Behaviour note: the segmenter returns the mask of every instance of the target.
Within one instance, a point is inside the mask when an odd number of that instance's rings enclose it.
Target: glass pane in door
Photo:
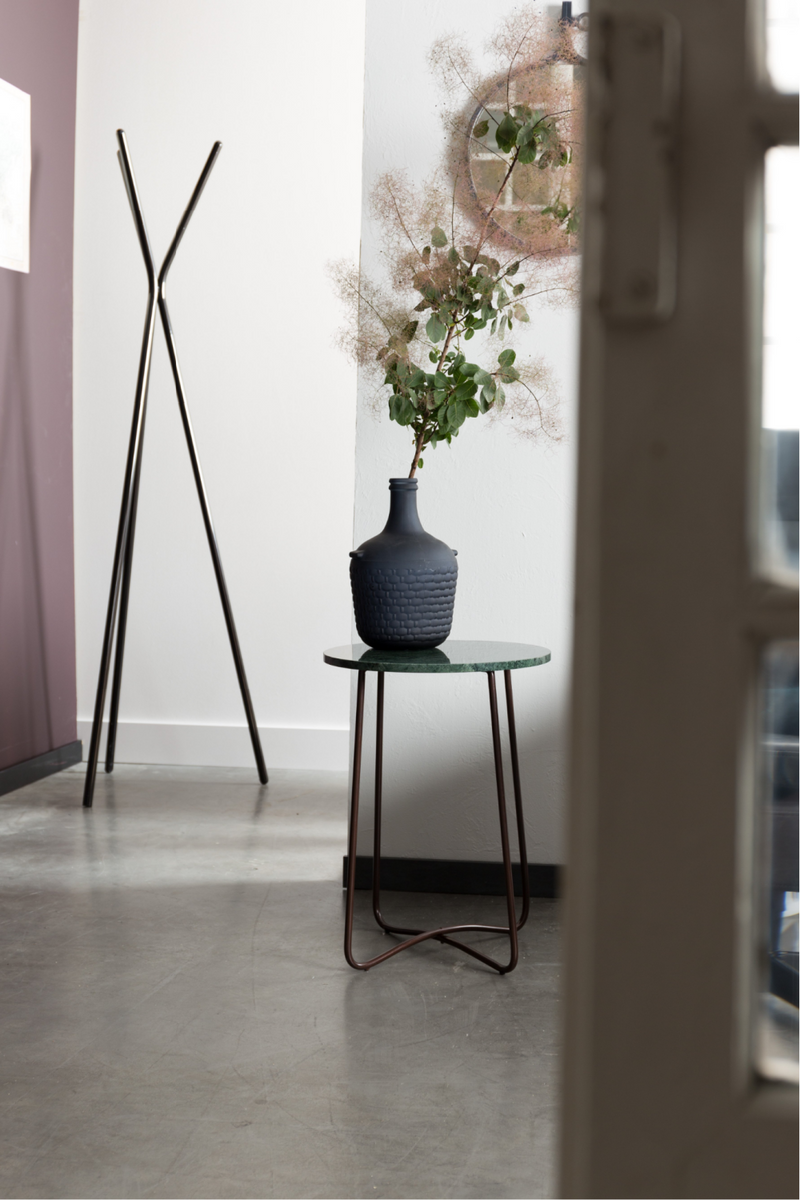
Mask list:
[[[762,894],[761,982],[756,1042],[756,1068],[763,1077],[797,1083],[798,1079],[798,901],[800,897],[798,874],[798,644],[774,643],[766,648],[762,658],[760,720],[761,752],[760,795],[762,879],[766,882]]]
[[[800,423],[800,385],[798,377],[798,353],[800,253],[797,214],[800,209],[800,161],[797,147],[779,146],[768,152],[765,165],[764,300],[762,410],[761,532],[760,558],[763,572],[785,583],[793,583],[798,569],[798,427]]]
[[[766,41],[767,69],[771,83],[777,90],[790,93],[797,92],[800,79],[800,0],[767,0],[766,11]]]

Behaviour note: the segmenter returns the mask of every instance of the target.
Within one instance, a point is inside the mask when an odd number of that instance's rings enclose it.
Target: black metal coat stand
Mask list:
[[[157,306],[160,313],[191,463],[253,748],[260,782],[266,785],[268,777],[221,560],[190,419],[166,298],[166,279],[180,243],[223,144],[215,141],[157,277],[125,133],[117,130],[118,156],[143,256],[148,282],[148,299],[119,520],[86,775],[83,806],[92,807],[113,639],[116,625],[116,648],[105,765],[106,772],[113,772],[136,519],[141,472],[142,450]]]

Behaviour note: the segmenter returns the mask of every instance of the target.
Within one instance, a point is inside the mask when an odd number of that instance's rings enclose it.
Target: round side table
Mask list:
[[[526,853],[511,675],[512,670],[541,665],[550,660],[550,651],[542,646],[486,641],[446,641],[440,648],[418,651],[380,651],[358,643],[325,651],[323,660],[330,665],[358,671],[358,678],[350,817],[344,951],[347,963],[355,969],[365,970],[424,940],[433,939],[456,947],[503,974],[515,969],[518,959],[518,933],[527,919],[529,908],[529,879]],[[436,674],[482,672],[487,674],[496,782],[509,925],[460,924],[423,931],[392,926],[382,916],[380,906],[380,870],[384,691],[385,675],[392,672]],[[373,881],[373,913],[379,926],[387,933],[405,935],[407,939],[367,961],[357,961],[352,954],[352,938],[366,673],[377,672],[377,707]],[[522,881],[522,908],[520,918],[516,918],[512,866],[509,845],[499,721],[495,674],[498,670],[504,673],[507,714]],[[509,934],[510,960],[504,965],[452,937],[466,932],[489,932]]]

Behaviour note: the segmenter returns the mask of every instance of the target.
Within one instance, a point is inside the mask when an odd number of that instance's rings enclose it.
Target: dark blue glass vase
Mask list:
[[[424,531],[417,513],[417,479],[390,479],[390,514],[384,530],[351,553],[350,575],[357,631],[363,642],[377,649],[422,649],[435,647],[447,639],[451,628],[458,569],[455,551]]]

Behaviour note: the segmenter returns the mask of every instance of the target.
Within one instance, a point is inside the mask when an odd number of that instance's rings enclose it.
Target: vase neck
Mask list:
[[[417,511],[417,479],[400,478],[389,480],[390,498],[390,510],[388,520],[384,532],[395,534],[424,533]]]

